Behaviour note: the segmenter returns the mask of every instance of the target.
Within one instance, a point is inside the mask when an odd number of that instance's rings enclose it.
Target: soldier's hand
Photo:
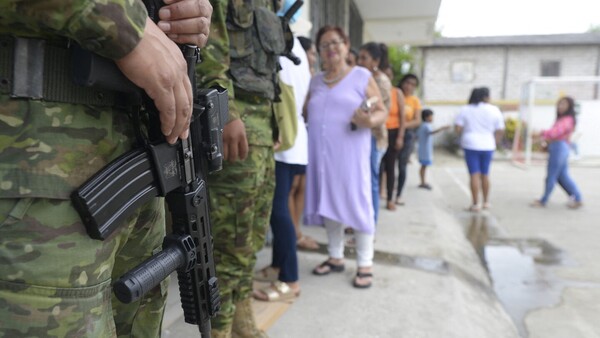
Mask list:
[[[159,19],[158,26],[175,42],[181,44],[190,44],[202,47],[206,45],[209,33],[211,18],[213,9],[208,0],[164,0],[165,5],[159,11]]]
[[[245,126],[241,119],[236,119],[229,122],[224,126],[223,133],[223,153],[224,159],[230,161],[245,160],[248,153],[248,144],[245,130]]]
[[[176,142],[178,138],[187,138],[189,133],[189,127],[192,114],[192,103],[193,97],[191,84],[187,72],[187,65],[180,50],[175,43],[168,38],[151,20],[147,19],[143,38],[129,54],[115,62],[125,76],[142,89],[153,99],[156,106],[160,113],[161,130],[168,142],[172,144]]]

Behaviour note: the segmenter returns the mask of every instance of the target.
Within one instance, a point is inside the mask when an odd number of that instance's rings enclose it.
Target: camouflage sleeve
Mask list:
[[[210,0],[213,10],[211,22],[210,32],[207,45],[201,51],[202,62],[197,67],[199,79],[197,84],[199,88],[221,87],[227,89],[229,94],[229,121],[240,118],[240,114],[235,104],[234,100],[235,96],[232,82],[228,75],[230,60],[229,38],[226,23],[228,0]]]
[[[130,52],[138,43],[142,37],[147,16],[147,12],[141,0],[26,0],[24,1],[0,1],[0,16],[5,23],[11,27],[17,27],[13,31],[19,31],[19,27],[28,32],[36,32],[51,33],[75,40],[85,48],[100,55],[113,59],[121,58]]]

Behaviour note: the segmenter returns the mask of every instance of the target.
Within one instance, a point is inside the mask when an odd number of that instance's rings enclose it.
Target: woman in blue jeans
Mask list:
[[[575,107],[574,99],[570,97],[562,97],[557,104],[557,117],[555,123],[550,129],[534,134],[534,138],[539,138],[547,143],[549,155],[547,167],[547,174],[543,196],[532,203],[532,207],[545,207],[556,183],[560,184],[570,197],[568,207],[576,209],[582,206],[582,196],[576,184],[568,173],[568,159],[570,151],[569,139],[575,128],[576,122],[574,106]]]
[[[389,67],[387,45],[380,43],[370,42],[361,46],[358,55],[358,65],[367,68],[372,74],[380,90],[381,95],[386,111],[389,111],[390,105],[390,94],[392,87],[390,80],[381,70]],[[371,167],[372,201],[373,203],[375,223],[377,223],[379,211],[379,174],[381,161],[388,145],[388,139],[387,130],[384,123],[372,129],[371,156],[370,155]]]

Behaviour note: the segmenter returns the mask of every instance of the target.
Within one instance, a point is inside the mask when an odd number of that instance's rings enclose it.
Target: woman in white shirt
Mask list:
[[[470,185],[472,197],[472,205],[468,208],[469,211],[478,212],[480,208],[478,199],[480,186],[483,194],[483,208],[487,210],[490,206],[488,198],[490,188],[489,175],[489,169],[493,154],[496,148],[496,139],[500,137],[505,129],[504,120],[501,112],[498,107],[489,104],[490,96],[489,88],[485,87],[480,87],[472,90],[468,105],[462,108],[455,121],[455,128],[457,133],[461,134],[461,146],[464,151],[464,155],[470,177]]]

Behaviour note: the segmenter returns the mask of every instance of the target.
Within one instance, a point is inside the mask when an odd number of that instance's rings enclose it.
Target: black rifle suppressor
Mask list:
[[[123,93],[128,106],[134,106],[134,119],[138,128],[138,140],[143,145],[126,153],[110,163],[92,177],[71,195],[72,202],[80,215],[90,237],[104,241],[141,205],[159,196],[164,196],[172,216],[172,233],[164,238],[162,251],[149,258],[112,284],[117,299],[125,303],[136,301],[176,270],[185,322],[197,325],[202,337],[210,337],[210,318],[220,310],[220,299],[215,271],[206,179],[207,173],[222,169],[222,133],[224,124],[228,118],[227,90],[203,89],[197,91],[195,85],[195,65],[199,60],[199,51],[196,46],[182,45],[181,48],[188,65],[188,71],[194,93],[194,104],[189,136],[173,145],[166,143],[161,133],[158,112],[150,98],[125,78],[111,61],[81,49],[73,48],[73,76],[76,83],[87,86],[96,86],[118,90]],[[149,15],[156,22],[162,1],[145,0]],[[140,110],[147,111],[149,118],[145,137],[141,129]]]

